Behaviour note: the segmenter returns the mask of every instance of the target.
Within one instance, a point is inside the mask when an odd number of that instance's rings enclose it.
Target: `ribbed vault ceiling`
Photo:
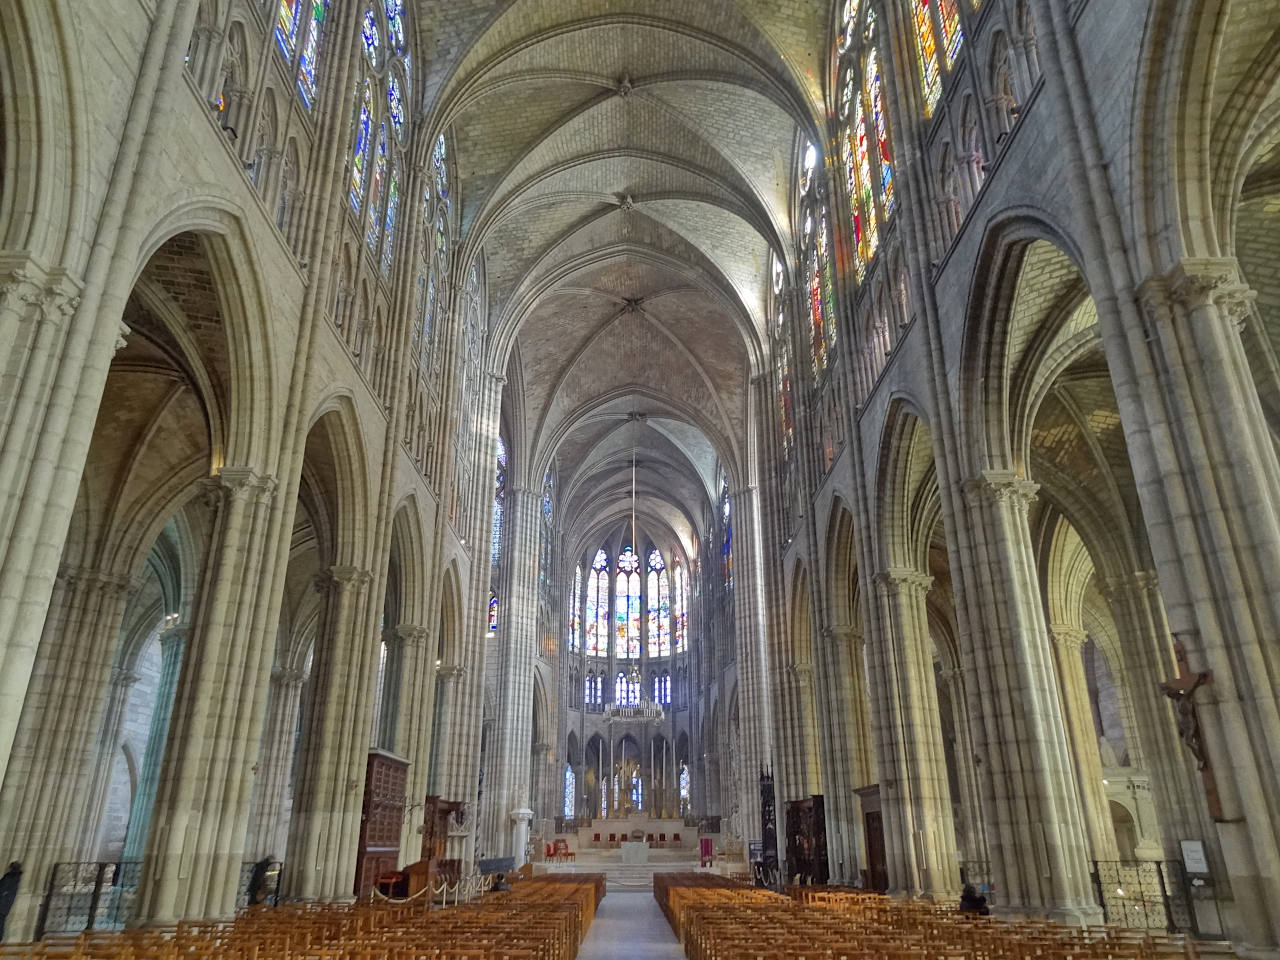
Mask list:
[[[698,3],[663,0],[418,0],[417,17],[426,59],[428,127],[450,129],[461,187],[458,210],[464,251],[484,255],[489,299],[489,365],[508,370],[507,423],[520,425],[512,448],[525,454],[516,469],[532,485],[548,467],[560,478],[560,506],[570,538],[585,541],[630,511],[631,459],[637,460],[637,510],[692,549],[716,489],[718,460],[737,484],[745,479],[751,377],[768,368],[767,306],[770,252],[792,249],[787,213],[798,142],[815,135],[821,100],[820,52],[827,48],[831,4],[738,0]]]

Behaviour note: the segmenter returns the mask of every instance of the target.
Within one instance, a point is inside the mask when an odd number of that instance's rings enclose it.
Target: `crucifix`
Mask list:
[[[1216,780],[1202,735],[1193,694],[1202,686],[1212,682],[1212,671],[1206,671],[1193,674],[1188,665],[1184,646],[1179,642],[1174,642],[1174,649],[1178,672],[1177,677],[1161,684],[1162,693],[1173,701],[1178,735],[1196,760],[1197,769],[1200,773],[1210,816],[1217,821],[1224,819]]]

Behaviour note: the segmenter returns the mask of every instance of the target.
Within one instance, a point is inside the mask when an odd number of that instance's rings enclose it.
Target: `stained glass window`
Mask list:
[[[690,803],[690,775],[689,770],[686,764],[681,763],[679,773],[679,795],[682,811],[687,812],[689,801]]]
[[[960,14],[957,0],[938,0],[938,7],[942,29],[942,35],[943,45],[946,55],[947,68],[950,69],[959,53],[964,37],[960,21]]]
[[[385,223],[381,268],[384,275],[390,275],[394,252],[399,199],[398,170],[393,172],[389,182]]]
[[[316,71],[320,39],[323,23],[330,0],[316,0],[311,5],[312,12],[305,41],[299,63],[298,88],[304,104],[308,108],[313,107],[317,94],[317,80]]]
[[[674,563],[674,587],[675,598],[673,613],[673,645],[676,651],[682,649],[686,641],[687,613],[687,599],[688,593],[687,576],[683,567],[677,559]]]
[[[615,694],[614,701],[616,705],[626,705],[628,702],[628,682],[625,673],[620,672],[616,675],[615,682]]]
[[[631,804],[634,812],[642,812],[644,808],[643,805],[643,781],[637,773],[634,777],[631,788]]]
[[[779,394],[779,413],[784,455],[788,455],[794,443],[794,416],[791,377],[791,359],[789,338],[784,335],[779,338],[776,355],[776,371]],[[677,581],[677,591],[679,586]]]
[[[491,539],[491,564],[496,565],[499,559],[502,539],[503,512],[507,477],[507,453],[504,441],[499,437],[497,441],[496,466],[495,470],[494,503]]]
[[[382,215],[383,191],[386,179],[388,162],[388,150],[386,124],[382,124],[379,128],[378,136],[374,150],[372,168],[368,191],[368,203],[366,240],[370,249],[376,252],[382,232]]]
[[[653,699],[655,703],[665,706],[669,706],[671,702],[670,693],[670,675],[669,671],[664,671],[660,674],[655,674],[653,678]]]
[[[588,578],[585,613],[586,623],[586,652],[588,656],[607,656],[607,639],[609,631],[609,580],[608,576],[609,560],[604,550],[600,549],[595,555]]]
[[[428,358],[431,340],[436,293],[434,276],[429,276],[426,281],[421,327],[419,336],[420,342],[421,362],[425,364]]]
[[[941,94],[941,77],[933,21],[929,8],[930,0],[913,0],[915,6],[914,13],[914,21],[920,67],[921,83],[926,116],[932,115]]]
[[[569,610],[569,650],[577,652],[580,636],[581,618],[580,604],[582,599],[582,584],[583,576],[581,563],[575,567],[575,574]]]
[[[442,199],[447,198],[449,185],[448,181],[447,160],[447,150],[444,135],[440,133],[433,148],[432,158],[437,192]]]
[[[491,592],[488,604],[488,631],[496,631],[498,624],[498,599],[495,593]]]
[[[361,36],[366,56],[370,64],[376,68],[379,64],[381,52],[381,40],[376,18],[372,9],[367,9],[364,16],[361,29]]]
[[[623,550],[617,562],[615,610],[616,630],[615,656],[620,659],[632,659],[640,657],[640,609],[641,605],[640,560],[629,545]]]
[[[880,172],[879,197],[884,215],[887,219],[893,212],[895,205],[893,166],[884,105],[883,85],[876,52],[873,47],[868,53],[867,66],[867,87],[874,123],[878,166]]]
[[[391,73],[387,87],[389,114],[396,137],[403,138],[405,116],[402,89],[400,80],[396,73]]]
[[[721,493],[723,522],[724,526],[722,546],[722,558],[724,582],[726,589],[732,589],[733,581],[732,537],[731,505],[729,493],[727,476],[722,474],[721,479]]]
[[[285,58],[291,63],[297,47],[297,37],[304,0],[280,0],[275,34],[278,45]]]
[[[822,275],[823,308],[826,320],[824,324],[825,344],[825,353],[829,357],[833,354],[836,341],[837,327],[835,322],[833,272],[826,213],[819,218],[819,227],[816,238],[816,244]]]
[[[652,657],[666,657],[671,655],[670,604],[669,577],[661,553],[656,548],[650,552],[648,563],[647,601],[648,655]]]
[[[356,135],[353,152],[349,198],[352,209],[359,213],[365,192],[366,177],[372,140],[372,115],[373,111],[372,88],[367,79],[364,83],[364,94],[357,123]]]
[[[384,0],[384,7],[388,28],[388,44],[393,53],[399,54],[403,52],[405,44],[404,9],[404,0]]]
[[[817,149],[812,143],[808,143],[802,157],[800,176],[801,191],[806,194],[811,188],[817,161]]]
[[[572,819],[576,816],[576,777],[571,766],[566,764],[564,775],[563,817]]]
[[[816,248],[810,253],[808,293],[812,335],[812,359],[815,378],[825,370],[827,363],[825,328],[826,320],[824,305],[823,283],[821,258]]]

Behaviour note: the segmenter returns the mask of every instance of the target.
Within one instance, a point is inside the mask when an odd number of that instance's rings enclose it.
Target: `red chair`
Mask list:
[[[547,843],[545,846],[545,859],[549,861],[555,859],[555,852],[551,843]]]
[[[653,843],[655,839],[654,835],[651,833],[646,835],[646,842]]]
[[[665,843],[667,839],[667,835],[664,833],[659,833],[659,842]]]
[[[678,833],[673,833],[673,842],[678,843],[681,841],[681,835]]]
[[[615,833],[610,833],[608,838],[610,843],[614,843],[618,840]]]
[[[593,836],[593,842],[598,844],[601,840],[601,834],[596,832]]]

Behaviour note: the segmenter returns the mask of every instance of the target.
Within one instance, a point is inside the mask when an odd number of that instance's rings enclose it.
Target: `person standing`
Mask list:
[[[22,871],[20,862],[14,861],[9,864],[7,872],[0,877],[0,941],[4,940],[4,933],[7,917],[18,893]]]

